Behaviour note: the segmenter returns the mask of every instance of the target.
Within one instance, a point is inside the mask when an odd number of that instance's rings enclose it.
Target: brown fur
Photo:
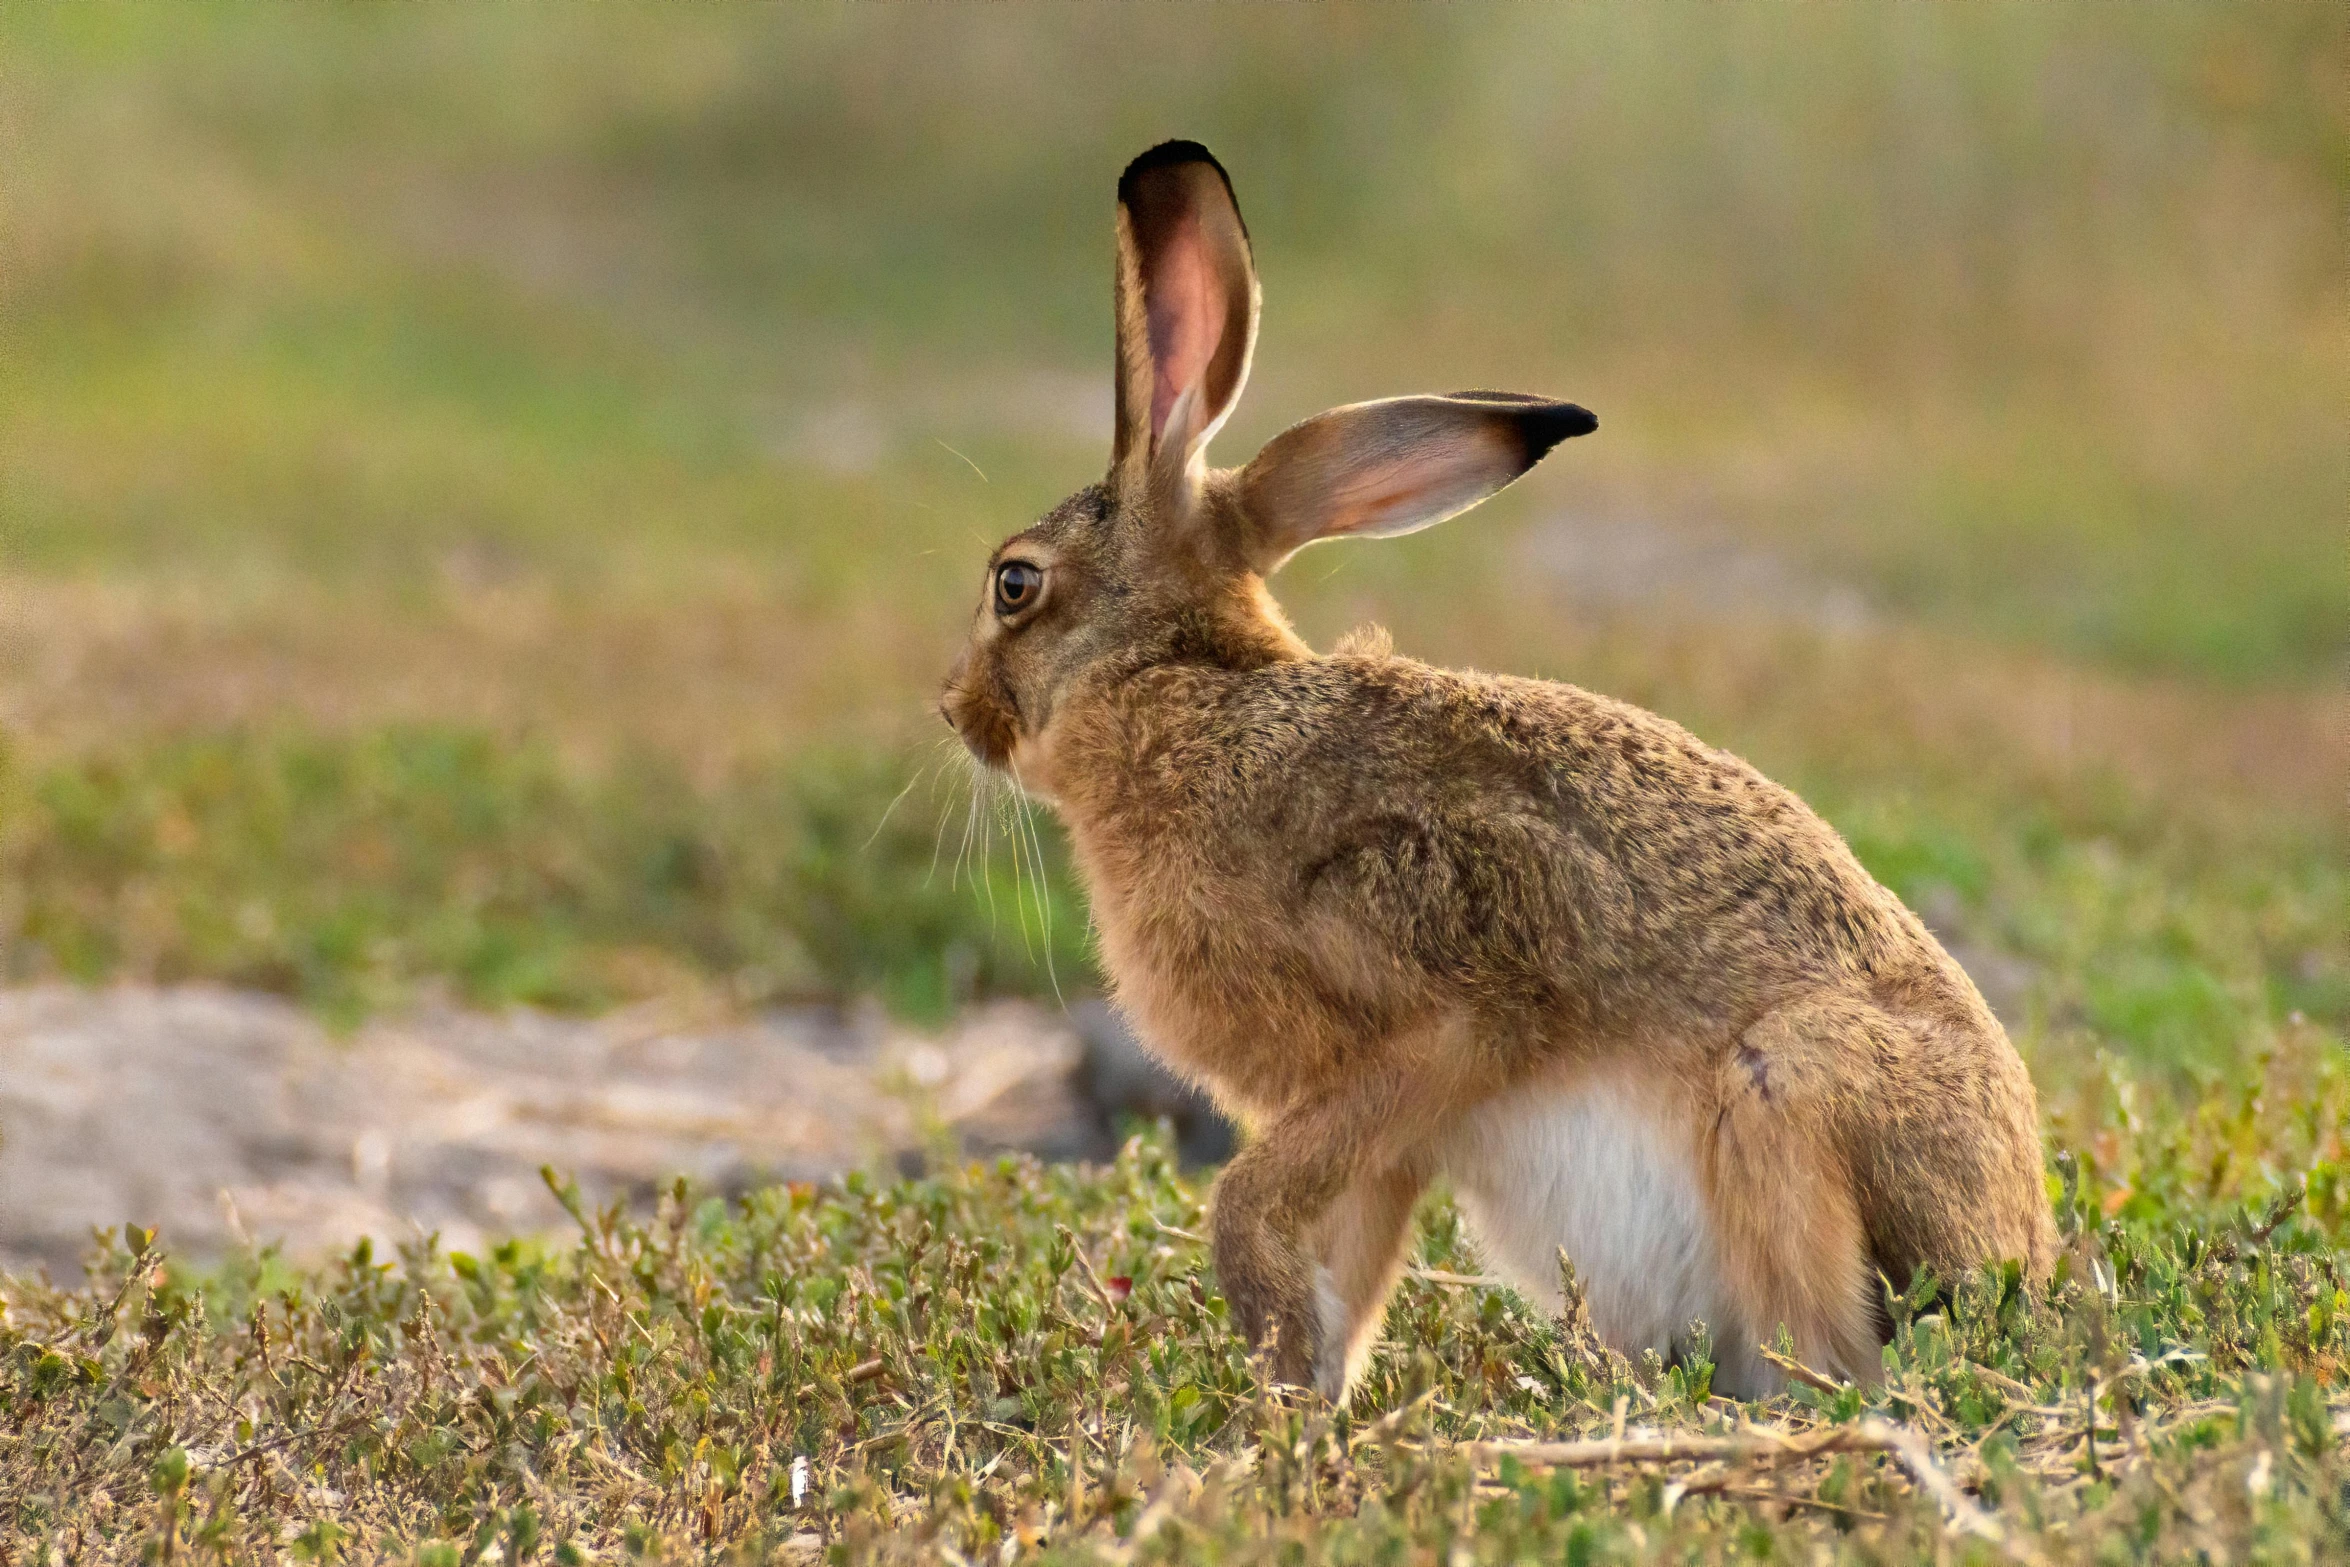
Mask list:
[[[1436,1167],[1436,1150],[1475,1106],[1544,1078],[1607,1070],[1643,1085],[1686,1138],[1746,1321],[1714,1328],[1768,1338],[1782,1323],[1824,1367],[1866,1377],[1878,1343],[1875,1274],[1905,1283],[1922,1263],[1947,1279],[1998,1258],[2044,1273],[2052,1250],[2030,1079],[1973,985],[1910,911],[1868,876],[1835,833],[1790,793],[1661,717],[1563,684],[1441,670],[1391,655],[1377,637],[1316,657],[1284,622],[1260,575],[1307,538],[1421,525],[1501,486],[1590,419],[1569,405],[1484,393],[1336,410],[1276,441],[1245,471],[1209,471],[1199,449],[1237,395],[1254,323],[1254,284],[1238,215],[1189,222],[1169,205],[1230,196],[1207,154],[1181,143],[1145,156],[1121,183],[1122,210],[1141,193],[1171,246],[1239,235],[1212,257],[1137,257],[1136,223],[1120,222],[1120,428],[1113,471],[997,550],[1044,570],[1042,598],[1007,616],[985,602],[942,707],[976,753],[1058,807],[1090,893],[1105,967],[1146,1040],[1253,1130],[1215,1190],[1214,1260],[1239,1322],[1253,1337],[1278,1329],[1278,1374],[1302,1382],[1331,1359],[1359,1360],[1400,1263],[1412,1201]],[[1154,382],[1152,317],[1136,293],[1155,274],[1246,280],[1206,294],[1228,335],[1210,370],[1232,381],[1209,402]],[[1314,1287],[1318,1263],[1344,1310],[1338,1346]]]

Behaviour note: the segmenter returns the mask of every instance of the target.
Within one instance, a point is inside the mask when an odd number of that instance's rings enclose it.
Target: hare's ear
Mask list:
[[[1344,406],[1305,420],[1273,439],[1241,473],[1240,495],[1253,534],[1252,554],[1260,571],[1270,571],[1297,548],[1321,538],[1406,534],[1458,514],[1510,484],[1562,440],[1596,430],[1597,418],[1582,406],[1513,393],[1474,391],[1442,396],[1405,397]]]
[[[1138,477],[1160,476],[1181,486],[1187,502],[1204,467],[1203,447],[1231,410],[1244,385],[1257,327],[1259,293],[1248,238],[1226,175],[1206,149],[1191,141],[1173,141],[1155,147],[1131,162],[1118,186],[1116,307],[1118,352],[1114,468]]]

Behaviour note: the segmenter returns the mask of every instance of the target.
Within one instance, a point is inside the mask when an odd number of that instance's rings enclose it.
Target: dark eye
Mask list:
[[[1033,605],[1042,591],[1043,571],[1031,563],[1014,560],[998,566],[995,576],[995,609],[1001,615],[1015,614]]]

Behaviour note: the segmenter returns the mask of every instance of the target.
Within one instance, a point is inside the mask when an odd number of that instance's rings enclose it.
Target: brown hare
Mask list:
[[[1677,1352],[1695,1321],[1708,1324],[1721,1390],[1756,1397],[1781,1385],[1760,1350],[1786,1328],[1799,1359],[1828,1372],[1870,1379],[1883,1341],[1879,1272],[1904,1285],[1922,1263],[1945,1279],[2004,1258],[2044,1275],[2054,1247],[2029,1075],[1974,986],[1917,919],[1791,794],[1662,717],[1564,684],[1429,668],[1363,636],[1319,657],[1288,626],[1264,578],[1314,540],[1409,533],[1475,505],[1597,420],[1573,403],[1487,391],[1373,401],[1328,411],[1286,430],[1239,470],[1210,469],[1204,451],[1246,382],[1260,307],[1249,241],[1223,168],[1198,144],[1171,141],[1134,160],[1117,187],[1115,432],[1110,471],[994,552],[973,631],[946,684],[941,710],[973,752],[1058,810],[1088,889],[1104,966],[1146,1042],[1249,1128],[1213,1191],[1213,1259],[1236,1321],[1255,1343],[1274,1337],[1274,1374],[1340,1398],[1367,1351],[1404,1258],[1414,1201],[1433,1177],[1447,1177],[1495,1266],[1555,1304],[1562,1248],[1582,1281],[1596,1331],[1622,1353]]]

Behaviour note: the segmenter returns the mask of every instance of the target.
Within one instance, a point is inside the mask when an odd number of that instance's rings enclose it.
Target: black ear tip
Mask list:
[[[1448,394],[1451,401],[1482,404],[1507,410],[1527,444],[1526,463],[1532,465],[1565,439],[1594,432],[1599,427],[1596,415],[1581,406],[1526,393],[1479,389]]]
[[[1122,199],[1136,179],[1158,170],[1203,163],[1214,169],[1229,187],[1229,177],[1221,164],[1203,144],[1187,139],[1176,139],[1159,143],[1138,156],[1129,163],[1120,178],[1119,188]]]
[[[1529,460],[1538,460],[1563,440],[1592,433],[1598,428],[1598,419],[1591,411],[1575,404],[1545,402],[1521,415],[1520,422],[1528,440]]]

